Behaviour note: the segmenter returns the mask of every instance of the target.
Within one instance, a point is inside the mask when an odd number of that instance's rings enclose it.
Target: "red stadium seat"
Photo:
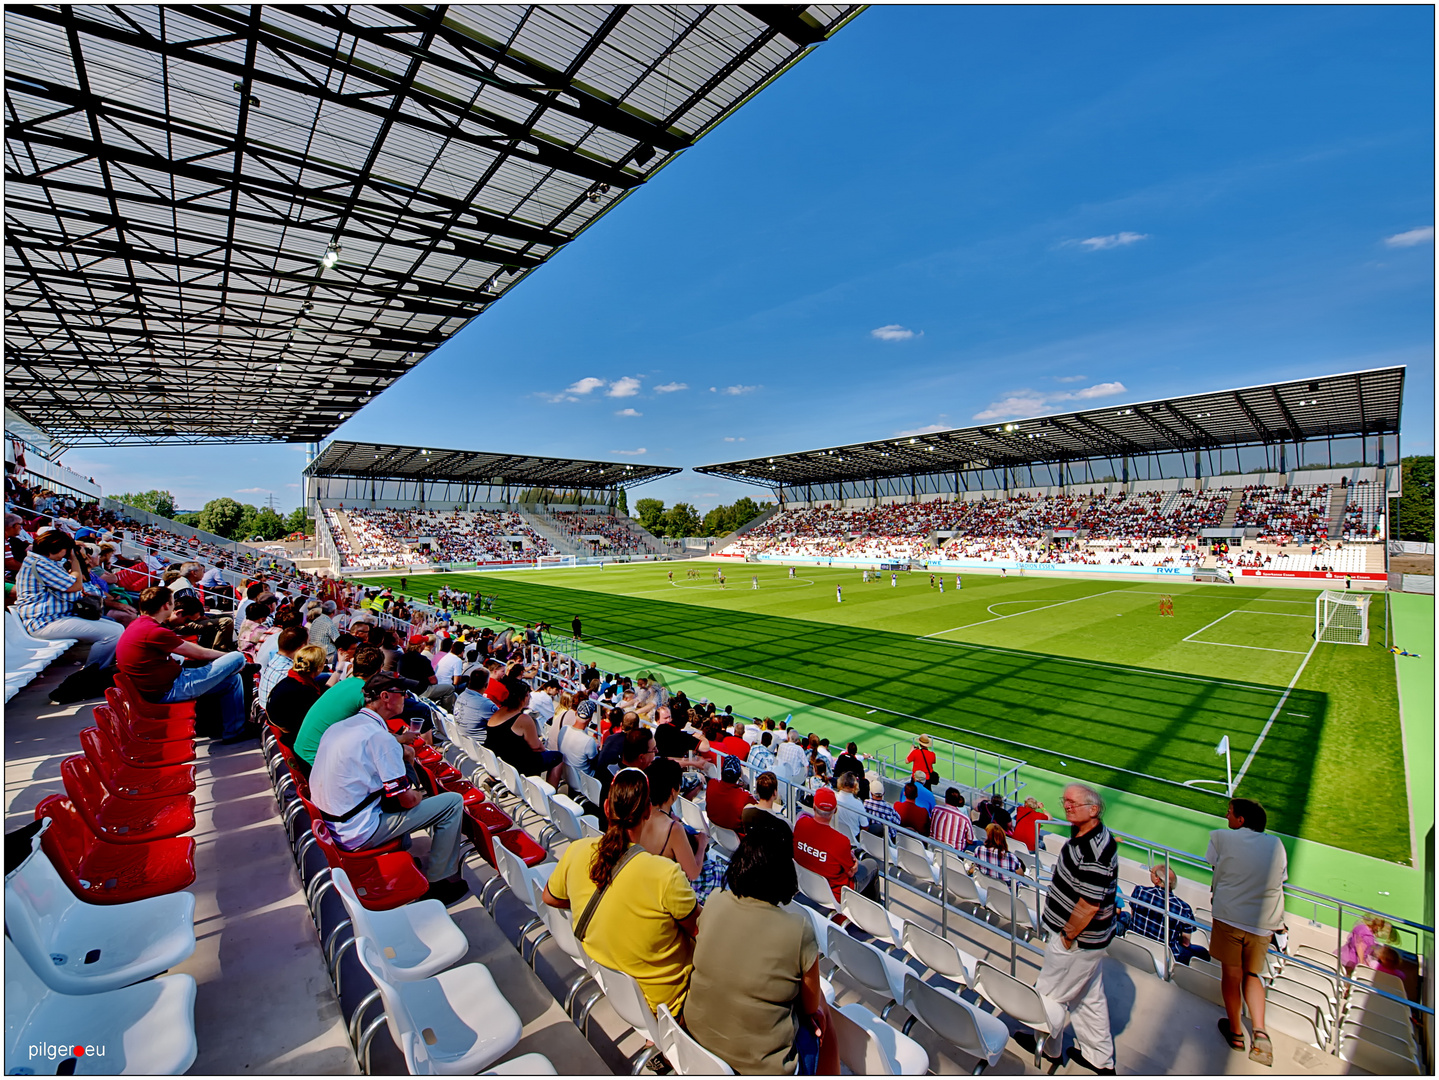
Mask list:
[[[495,834],[495,840],[523,860],[526,866],[534,866],[544,861],[547,856],[547,851],[525,831],[519,828],[514,828],[507,831]]]
[[[194,765],[180,765],[165,767],[136,767],[126,762],[109,736],[99,727],[82,729],[79,738],[86,757],[99,775],[105,787],[116,795],[134,799],[147,798],[159,798],[190,793],[196,789]]]
[[[185,764],[195,759],[194,741],[189,739],[160,742],[143,741],[136,739],[121,722],[108,705],[97,705],[92,708],[97,725],[110,739],[123,759],[132,766],[147,767],[159,767]]]
[[[187,702],[164,706],[146,705],[151,709],[176,710],[171,714],[163,715],[138,708],[130,695],[113,687],[106,690],[106,700],[112,710],[134,736],[141,741],[163,741],[195,738],[194,702]]]
[[[389,910],[417,900],[429,890],[429,884],[408,853],[387,848],[348,853],[337,845],[326,822],[312,809],[312,831],[330,867],[344,869],[361,903],[369,910]]]
[[[114,688],[131,706],[133,711],[140,716],[165,720],[176,720],[187,719],[193,722],[195,715],[196,701],[187,701],[168,704],[159,704],[148,701],[135,687],[129,676],[117,670]]]
[[[194,839],[186,837],[161,839],[139,844],[113,844],[97,838],[68,798],[54,794],[42,800],[35,810],[35,820],[51,818],[51,826],[43,833],[41,841],[44,852],[73,893],[84,902],[103,905],[128,903],[185,889],[195,881]]]
[[[115,843],[134,844],[182,835],[195,827],[194,795],[186,794],[165,798],[136,799],[120,797],[106,790],[98,773],[84,755],[76,755],[62,762],[61,775],[68,796],[95,835],[104,840]]]

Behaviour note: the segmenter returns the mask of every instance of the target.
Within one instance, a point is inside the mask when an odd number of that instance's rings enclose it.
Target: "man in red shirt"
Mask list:
[[[721,827],[743,834],[742,815],[744,807],[756,803],[755,797],[738,785],[742,772],[732,757],[726,756],[723,761],[720,779],[711,779],[707,782],[705,809],[710,822]]]
[[[221,716],[221,745],[232,745],[258,737],[258,727],[246,722],[243,684],[240,673],[246,662],[243,653],[207,649],[186,641],[164,625],[174,612],[172,592],[162,585],[143,589],[137,604],[140,615],[127,626],[116,646],[116,664],[148,701],[165,704],[214,697]],[[208,662],[202,666],[186,668],[171,655]]]
[[[831,788],[820,788],[814,795],[814,815],[804,814],[797,819],[794,829],[794,859],[801,865],[825,878],[838,902],[843,887],[847,886],[878,901],[877,863],[867,857],[857,860],[847,837],[830,825],[838,804],[836,794]]]
[[[916,804],[918,790],[917,785],[912,780],[904,785],[903,792],[904,798],[894,804],[894,809],[899,816],[901,825],[905,828],[924,836],[929,836],[929,812],[923,807]]]

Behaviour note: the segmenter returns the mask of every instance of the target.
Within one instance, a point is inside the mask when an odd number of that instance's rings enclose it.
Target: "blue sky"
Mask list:
[[[941,427],[1406,362],[1404,451],[1432,453],[1434,384],[1433,11],[1427,7],[904,7],[873,7],[680,158],[344,426],[338,437],[689,466]],[[74,450],[63,460],[111,490],[168,486],[186,509],[219,495],[296,505],[303,447]],[[708,507],[755,490],[687,472],[633,492]]]

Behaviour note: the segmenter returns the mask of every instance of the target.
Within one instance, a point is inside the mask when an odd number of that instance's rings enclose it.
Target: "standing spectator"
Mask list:
[[[821,788],[814,795],[814,814],[801,814],[794,825],[794,859],[801,865],[825,878],[832,890],[836,902],[840,899],[842,888],[847,886],[876,900],[877,864],[870,858],[857,860],[848,838],[833,827],[832,823],[837,804],[836,794],[830,788]]]
[[[936,756],[931,749],[932,739],[928,734],[922,734],[914,741],[913,748],[905,760],[912,765],[912,779],[916,779],[918,773],[930,774],[934,771]]]
[[[790,903],[799,889],[793,865],[792,832],[782,820],[764,814],[755,819],[725,873],[726,890],[714,893],[701,914],[685,1022],[691,1036],[740,1074],[839,1074],[838,1046],[829,1029],[829,1018],[819,972],[820,947],[811,920]],[[743,942],[743,961],[736,962],[735,945]]]
[[[153,586],[142,591],[137,605],[141,614],[125,630],[116,647],[116,662],[144,698],[161,705],[211,697],[217,701],[221,719],[221,745],[232,745],[254,738],[259,728],[246,722],[244,688],[239,673],[246,659],[240,652],[219,652],[186,642],[164,625],[174,612],[170,590],[162,586]],[[184,668],[171,654],[206,662],[200,667]]]
[[[964,809],[964,798],[956,788],[950,786],[945,793],[945,804],[936,806],[930,813],[930,834],[933,839],[962,851],[970,847],[974,842],[973,824]]]
[[[1131,911],[1128,929],[1156,941],[1164,941],[1164,912],[1167,908],[1170,915],[1168,944],[1176,962],[1188,965],[1191,958],[1210,959],[1209,950],[1191,944],[1194,913],[1189,904],[1172,892],[1178,882],[1174,869],[1169,870],[1167,888],[1163,865],[1154,865],[1150,870],[1152,886],[1136,886],[1131,893]]]
[[[1073,832],[1056,861],[1042,919],[1050,932],[1036,989],[1045,999],[1051,1030],[1042,1050],[1051,1062],[1061,1062],[1065,1021],[1073,1023],[1076,1044],[1070,1051],[1071,1060],[1101,1075],[1114,1075],[1114,1052],[1102,966],[1105,949],[1114,935],[1118,865],[1117,843],[1102,822],[1103,803],[1098,794],[1084,785],[1072,784],[1064,789],[1062,803]]]
[[[693,889],[677,863],[645,851],[637,837],[652,810],[647,777],[641,769],[624,769],[615,777],[605,803],[607,829],[602,837],[575,840],[564,849],[544,889],[544,903],[573,912],[575,935],[595,962],[635,977],[652,1010],[665,1003],[673,1013],[681,1010],[688,989],[699,910]],[[590,903],[600,889],[605,890],[597,904]]]
[[[1221,987],[1227,1016],[1219,1022],[1220,1031],[1233,1050],[1244,1050],[1241,1010],[1247,1004],[1254,1029],[1249,1059],[1272,1067],[1272,1045],[1265,1029],[1265,988],[1261,977],[1273,933],[1284,928],[1283,882],[1287,879],[1287,855],[1278,838],[1266,833],[1267,813],[1258,802],[1242,798],[1231,800],[1227,809],[1228,830],[1212,831],[1206,858],[1212,867],[1213,931],[1210,936],[1210,951],[1221,966]]]
[[[1379,943],[1390,944],[1394,939],[1394,931],[1388,920],[1381,916],[1372,914],[1365,916],[1352,928],[1341,949],[1340,956],[1346,975],[1352,975],[1356,967],[1362,964],[1372,968],[1378,967],[1374,953]]]
[[[82,594],[87,576],[70,537],[57,528],[39,536],[25,556],[16,577],[14,612],[26,630],[34,637],[47,640],[69,638],[92,643],[88,664],[108,667],[115,657],[117,645],[124,631],[119,623],[107,618],[85,619],[74,614],[75,604]]]
[[[924,836],[929,836],[929,812],[916,802],[918,787],[912,780],[904,785],[902,799],[893,805],[903,827]]]

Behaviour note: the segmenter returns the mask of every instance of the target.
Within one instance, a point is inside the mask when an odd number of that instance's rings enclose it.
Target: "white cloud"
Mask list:
[[[746,437],[730,437],[726,436],[723,441],[731,443],[738,442],[744,442]]]
[[[1116,234],[1092,237],[1076,241],[1079,245],[1090,251],[1104,250],[1131,244],[1148,238],[1149,234],[1141,234],[1127,231],[1123,231]]]
[[[1088,377],[1084,375],[1073,375],[1071,376],[1062,376],[1054,377],[1056,382],[1065,383],[1082,382]]]
[[[717,388],[713,386],[712,385],[709,389],[710,394],[711,393],[715,393],[717,392]]]
[[[899,438],[946,431],[951,429],[949,425],[938,423],[934,423],[919,428],[903,430],[895,432],[892,437]]]
[[[870,335],[874,338],[884,341],[899,341],[911,339],[916,336],[915,331],[898,324],[890,324],[870,330]]]
[[[245,494],[268,494],[271,490],[259,487],[250,487],[252,488],[236,489],[236,493]]]
[[[606,385],[606,381],[595,377],[586,377],[577,381],[566,389],[565,393],[571,394],[586,395],[597,389]]]
[[[656,393],[669,393],[686,390],[689,388],[687,383],[681,382],[670,382],[653,387]]]
[[[1433,225],[1409,230],[1387,237],[1384,242],[1388,247],[1410,247],[1425,243],[1433,243],[1435,232]]]
[[[983,410],[973,416],[974,420],[982,422],[1040,415],[1050,406],[1065,402],[1090,400],[1127,392],[1126,388],[1122,382],[1116,381],[1096,384],[1076,391],[1038,392],[1027,389],[1016,391],[998,401],[991,403]]]
[[[722,391],[723,394],[735,396],[751,393],[759,388],[757,385],[742,385],[739,384],[725,387]]]
[[[613,451],[615,454],[623,456],[641,456],[646,454],[647,452],[646,448],[641,447],[634,450],[621,450]]]
[[[642,413],[633,408],[624,408],[626,409],[616,411],[614,415],[622,417],[639,417],[643,415]]]
[[[297,483],[289,483],[285,485],[288,488],[297,488],[301,486]]]
[[[637,378],[626,376],[613,382],[607,392],[607,396],[614,398],[623,398],[635,396],[641,388],[641,381]]]

